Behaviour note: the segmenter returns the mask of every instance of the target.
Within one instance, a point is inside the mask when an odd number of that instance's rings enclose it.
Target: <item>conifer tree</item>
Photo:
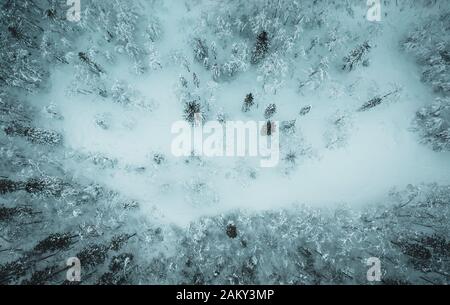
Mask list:
[[[248,93],[250,94],[247,94],[244,100],[244,102],[242,107],[242,111],[244,112],[248,112],[254,104],[254,98],[252,93]]]
[[[277,111],[276,104],[269,104],[265,110],[264,115],[265,119],[268,119],[272,117],[276,112]]]
[[[262,31],[262,32],[258,34],[254,48],[251,57],[251,64],[255,64],[259,63],[262,59],[264,59],[268,52],[269,48],[269,39],[268,34],[266,31]]]

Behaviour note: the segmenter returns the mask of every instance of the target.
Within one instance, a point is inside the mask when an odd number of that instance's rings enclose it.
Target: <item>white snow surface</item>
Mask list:
[[[43,107],[53,103],[64,118],[50,126],[64,133],[64,146],[71,152],[64,160],[64,166],[78,176],[93,180],[141,203],[142,213],[160,217],[162,221],[183,225],[204,215],[214,215],[237,209],[262,210],[285,208],[298,204],[319,206],[346,203],[354,207],[382,200],[393,187],[404,187],[409,184],[434,182],[446,184],[450,182],[450,154],[435,152],[422,144],[411,128],[416,111],[436,97],[429,87],[421,82],[418,68],[414,60],[399,49],[399,42],[410,25],[403,21],[421,17],[421,12],[414,10],[401,12],[392,7],[379,25],[379,33],[367,38],[374,45],[370,54],[370,65],[348,73],[341,70],[342,57],[358,43],[347,41],[338,56],[329,56],[329,74],[316,90],[308,88],[298,91],[298,82],[317,61],[315,56],[301,56],[289,63],[289,72],[282,78],[283,84],[276,94],[265,92],[258,78],[257,68],[252,66],[231,80],[214,82],[210,72],[194,61],[190,68],[199,76],[201,95],[212,94],[211,104],[212,114],[223,111],[230,120],[261,120],[266,104],[276,103],[278,110],[275,119],[280,121],[297,119],[295,135],[291,138],[281,135],[281,161],[275,168],[259,168],[258,158],[201,158],[201,162],[174,157],[169,150],[173,136],[170,132],[171,123],[182,119],[183,106],[177,94],[180,74],[190,82],[192,78],[186,70],[171,62],[169,54],[175,50],[179,50],[192,57],[188,36],[198,29],[201,15],[216,5],[215,1],[207,1],[190,7],[190,11],[176,1],[167,1],[157,12],[144,5],[143,10],[161,19],[164,36],[154,45],[160,55],[163,68],[137,75],[131,71],[129,58],[121,58],[113,65],[107,66],[109,79],[125,80],[147,100],[156,102],[155,110],[145,111],[136,107],[124,107],[96,95],[69,95],[67,89],[73,81],[75,72],[70,66],[58,66],[51,72],[51,89],[38,95]],[[366,19],[359,17],[365,9],[363,5],[355,18],[342,20],[341,27],[359,36],[358,42],[363,41],[367,31]],[[398,96],[366,112],[355,111],[364,103],[376,95],[392,91],[394,87],[402,88]],[[102,168],[87,159],[74,159],[75,153],[85,156],[98,154],[117,161],[114,166]],[[247,114],[242,113],[241,106],[246,94],[254,93],[257,107]],[[295,165],[290,165],[283,158],[292,149],[298,153]],[[94,122],[99,115],[107,118],[109,129],[102,129]],[[80,36],[80,45],[74,46],[75,55],[90,44]],[[162,153],[166,160],[158,166],[153,160],[154,153]],[[308,105],[312,106],[311,112],[304,116],[298,114],[301,108]],[[308,45],[310,32],[305,31],[305,36],[297,46]],[[345,123],[339,129],[333,122],[342,117]],[[339,140],[332,145],[329,140],[336,136]]]

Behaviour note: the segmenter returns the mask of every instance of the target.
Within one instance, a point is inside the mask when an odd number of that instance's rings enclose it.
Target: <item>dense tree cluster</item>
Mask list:
[[[77,101],[89,103],[96,134],[86,136],[110,135],[114,130],[133,130],[137,124],[135,118],[142,114],[151,115],[151,123],[159,124],[158,105],[176,101],[170,112],[192,124],[214,116],[222,123],[236,115],[267,122],[262,133],[270,137],[277,127],[281,132],[281,170],[274,175],[288,176],[305,160],[317,156],[302,134],[304,126],[322,114],[329,120],[323,131],[325,150],[345,147],[353,116],[371,115],[402,92],[383,88],[360,98],[352,93],[356,87],[367,93],[357,80],[348,79],[371,68],[370,61],[377,46],[372,42],[383,28],[375,24],[361,25],[361,32],[347,30],[347,22],[359,23],[366,7],[358,1],[298,0],[262,1],[186,1],[181,6],[187,13],[200,4],[206,7],[193,23],[181,28],[183,47],[161,52],[161,47],[172,40],[173,28],[166,28],[155,12],[162,1],[82,1],[82,18],[77,24],[66,20],[67,4],[58,0],[4,0],[0,7],[0,284],[74,284],[66,279],[68,257],[77,257],[82,263],[82,284],[346,284],[367,283],[365,258],[379,257],[383,265],[383,284],[422,283],[445,284],[449,282],[450,236],[450,190],[448,186],[429,184],[393,189],[387,199],[377,205],[356,209],[347,206],[328,208],[297,207],[266,211],[229,211],[195,220],[187,228],[169,224],[158,218],[159,211],[143,208],[149,202],[98,181],[99,176],[110,178],[144,177],[145,186],[157,184],[159,197],[178,188],[192,209],[222,205],[210,177],[224,169],[212,167],[201,157],[193,155],[177,163],[183,170],[168,167],[174,162],[166,152],[156,147],[148,152],[148,163],[134,164],[101,151],[77,150],[68,143],[63,123],[72,120],[59,112],[60,99],[77,97]],[[400,47],[415,56],[422,69],[422,80],[433,88],[438,97],[417,111],[414,126],[423,141],[438,151],[450,150],[450,71],[449,8],[447,4],[432,18],[417,21],[417,27],[406,35]],[[168,69],[177,75],[159,91],[174,89],[158,101],[145,95],[147,87],[135,80]],[[237,162],[225,170],[226,181],[236,180],[245,187],[257,180],[261,173],[251,165]],[[220,104],[217,97],[242,75],[242,89],[225,104]],[[98,110],[106,104],[128,117],[119,124],[112,113]],[[70,85],[52,89],[52,80],[59,85],[57,68],[62,70]],[[330,101],[330,113],[320,114],[319,99]],[[409,7],[408,1],[384,1],[400,10]],[[320,97],[317,102],[303,99],[308,90]],[[44,100],[49,89],[57,91],[55,100]],[[293,83],[293,95],[286,95],[285,86]],[[152,129],[144,132],[152,140],[158,134]],[[426,0],[413,2],[426,7],[434,6]],[[334,102],[346,90],[344,104]],[[114,71],[125,61],[127,72]],[[294,103],[295,111],[287,111],[286,103]],[[341,77],[346,80],[341,84],[335,80]]]
[[[438,99],[417,112],[416,124],[424,142],[429,144],[436,150],[449,150],[450,146],[450,138],[449,134],[450,118],[448,111],[448,99],[450,92],[450,39],[449,28],[450,14],[446,11],[441,11],[437,16],[429,17],[419,26],[410,32],[402,42],[402,48],[408,52],[413,54],[422,68],[422,80],[431,85],[434,90],[445,97]]]
[[[417,113],[415,122],[419,132],[422,136],[424,142],[432,146],[437,151],[450,151],[450,98],[438,98],[430,105],[420,109]]]
[[[324,209],[298,208],[296,212],[285,210],[277,212],[245,213],[234,213],[211,218],[205,218],[190,228],[182,238],[176,257],[157,258],[162,265],[165,260],[175,260],[174,264],[165,267],[164,272],[152,282],[214,284],[224,283],[231,284],[343,284],[362,283],[366,281],[366,260],[370,257],[378,257],[383,265],[382,284],[394,284],[405,283],[442,284],[448,281],[448,261],[450,253],[450,242],[448,238],[450,213],[449,188],[435,185],[423,185],[419,187],[410,186],[404,190],[392,190],[385,204],[367,207],[360,211],[351,211],[345,206],[333,210]]]

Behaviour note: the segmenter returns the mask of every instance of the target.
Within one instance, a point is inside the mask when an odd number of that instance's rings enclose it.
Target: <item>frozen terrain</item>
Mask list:
[[[59,65],[52,73],[50,93],[40,96],[40,100],[53,103],[65,120],[53,124],[64,135],[66,148],[86,154],[97,154],[117,162],[117,166],[103,170],[89,163],[79,164],[70,155],[66,163],[71,172],[90,178],[140,202],[146,209],[157,208],[168,221],[183,225],[204,215],[225,212],[238,208],[262,210],[286,207],[296,202],[316,205],[345,203],[354,204],[369,202],[381,198],[393,187],[432,182],[445,183],[450,181],[449,153],[435,152],[420,144],[409,128],[417,110],[434,98],[430,89],[420,82],[420,73],[412,60],[404,55],[398,46],[407,28],[407,23],[394,21],[416,18],[411,11],[401,12],[392,9],[381,25],[370,25],[363,19],[344,16],[339,31],[350,31],[353,39],[368,39],[376,46],[370,56],[370,66],[348,75],[339,68],[341,57],[334,53],[326,54],[330,61],[329,69],[320,89],[299,91],[298,79],[305,75],[311,61],[317,60],[315,52],[289,62],[289,77],[281,78],[282,85],[275,94],[267,93],[258,82],[258,72],[252,67],[231,80],[223,82],[214,82],[209,72],[197,63],[190,70],[200,78],[201,92],[213,86],[211,113],[224,110],[229,120],[261,120],[264,103],[275,102],[278,106],[277,121],[299,120],[296,126],[298,146],[306,151],[286,173],[286,162],[273,169],[258,169],[256,163],[238,159],[208,158],[200,170],[197,166],[186,166],[183,160],[171,156],[170,145],[174,137],[170,132],[170,124],[182,118],[182,108],[176,94],[176,88],[180,75],[188,79],[192,76],[187,70],[170,64],[170,52],[190,50],[189,36],[198,31],[209,31],[202,28],[198,19],[202,12],[219,10],[214,2],[192,5],[188,11],[177,2],[167,2],[158,6],[144,5],[143,13],[158,18],[164,35],[153,47],[157,50],[162,67],[141,75],[135,75],[131,70],[132,63],[127,59],[118,59],[116,64],[108,70],[108,80],[126,80],[128,84],[140,92],[146,101],[154,101],[158,105],[155,110],[142,113],[142,109],[126,109],[101,97],[81,94],[67,97],[67,89],[75,80],[73,68]],[[392,86],[400,86],[402,91],[398,99],[367,113],[354,113],[356,109],[378,92],[389,91]],[[205,183],[214,195],[197,198],[200,202],[195,205],[185,196],[187,183]],[[246,116],[241,113],[241,102],[249,91],[258,97],[260,108]],[[163,153],[167,162],[159,168],[152,164],[154,153]],[[348,122],[338,131],[331,123],[343,115]],[[98,116],[104,116],[110,126],[106,130],[95,123]],[[298,45],[316,37],[306,32],[301,32]],[[298,116],[301,107],[312,105],[312,111],[305,117]],[[257,171],[257,179],[250,180],[245,171]],[[342,42],[341,48],[344,52],[351,48],[352,43]],[[356,8],[361,15],[364,11],[364,5]],[[133,171],[129,168],[145,168],[142,172]]]
[[[60,284],[65,280],[65,259],[78,256],[88,275],[81,283],[126,284],[132,283],[295,284],[354,283],[367,284],[365,259],[378,256],[383,264],[383,283],[449,283],[450,261],[449,221],[450,204],[450,4],[446,1],[382,1],[380,23],[366,20],[366,1],[224,1],[202,0],[180,1],[81,1],[81,19],[77,23],[66,20],[67,6],[57,1],[26,0],[21,4],[7,0],[1,7],[2,40],[0,50],[7,66],[0,68],[1,95],[0,170],[0,283]],[[261,168],[257,157],[175,157],[171,151],[171,125],[192,112],[189,105],[196,102],[205,120],[262,121],[269,103],[277,106],[269,120],[295,123],[280,132],[280,162],[273,168]],[[251,92],[253,104],[244,112],[243,103]],[[50,259],[42,258],[45,254],[56,253]]]

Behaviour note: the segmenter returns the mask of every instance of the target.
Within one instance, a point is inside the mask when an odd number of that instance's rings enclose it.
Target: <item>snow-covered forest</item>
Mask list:
[[[382,0],[380,21],[368,21],[366,0],[79,0],[0,0],[0,284],[450,284],[450,2],[446,0]],[[278,121],[279,127],[280,159],[277,166],[263,169],[253,157],[204,157],[193,153],[188,157],[175,157],[171,152],[171,124],[182,119],[192,123],[198,112],[203,120]],[[81,282],[67,280],[67,259],[77,257],[81,264]],[[367,281],[368,257],[381,261],[381,281]]]

